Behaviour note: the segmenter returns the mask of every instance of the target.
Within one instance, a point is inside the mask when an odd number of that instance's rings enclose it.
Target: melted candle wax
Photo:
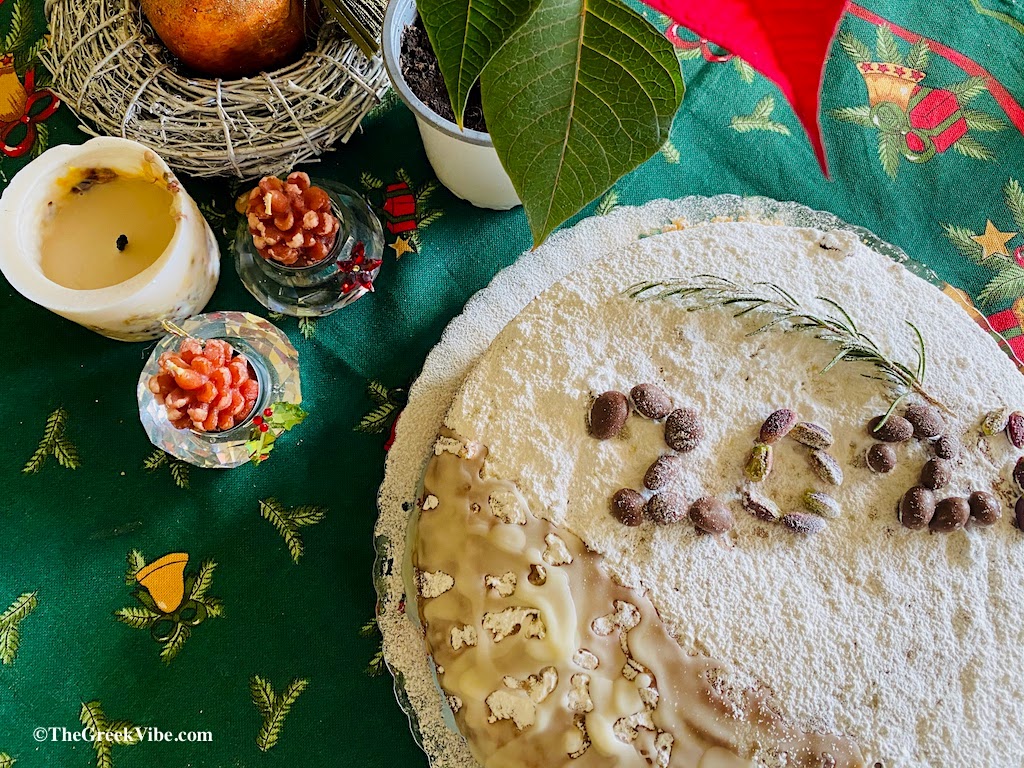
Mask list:
[[[55,209],[43,232],[40,265],[47,278],[67,288],[85,290],[106,288],[131,279],[152,265],[165,251],[175,231],[171,194],[165,186],[149,179],[114,175],[110,178],[103,178],[78,184],[63,198],[54,203]]]

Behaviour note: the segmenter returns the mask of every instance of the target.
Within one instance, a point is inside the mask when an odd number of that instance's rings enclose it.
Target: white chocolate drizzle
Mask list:
[[[742,768],[769,763],[794,768],[862,768],[865,762],[854,740],[840,735],[802,732],[786,720],[765,688],[738,690],[723,685],[725,666],[694,649],[688,653],[669,635],[648,597],[614,582],[601,566],[601,556],[589,551],[575,535],[531,514],[513,484],[482,473],[487,449],[445,431],[425,474],[425,491],[439,502],[419,517],[414,559],[420,574],[445,574],[444,590],[421,591],[419,606],[427,641],[442,686],[475,758],[486,768],[640,767]]]

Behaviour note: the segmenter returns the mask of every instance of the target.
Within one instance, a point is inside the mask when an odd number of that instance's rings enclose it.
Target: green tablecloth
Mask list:
[[[116,766],[424,765],[382,670],[374,627],[371,533],[393,407],[448,322],[470,296],[531,244],[523,213],[477,211],[439,188],[424,157],[412,117],[403,105],[389,99],[365,122],[365,131],[311,170],[365,190],[378,209],[415,201],[415,228],[388,234],[389,246],[375,295],[318,322],[277,319],[299,350],[308,420],[282,440],[269,462],[225,472],[192,470],[153,452],[137,417],[134,385],[151,345],[111,342],[32,305],[2,282],[3,343],[0,405],[5,431],[0,459],[0,612],[0,690],[0,765],[39,766]],[[1024,348],[1024,140],[1024,11],[1009,0],[865,0],[850,7],[827,67],[822,122],[834,180],[823,180],[805,137],[774,87],[736,58],[670,26],[689,91],[668,145],[643,167],[618,183],[596,210],[657,198],[730,192],[791,199],[870,228],[964,290],[1014,348]],[[0,71],[0,114],[29,90],[27,112],[0,123],[0,186],[45,146],[85,139],[68,107],[56,104],[31,53],[43,32],[41,1],[0,0],[0,53],[14,53],[15,73]],[[187,574],[200,576],[210,614],[183,642],[160,644],[148,630],[130,626],[142,606],[125,571],[170,552],[188,552]],[[100,717],[109,729],[131,724],[173,732],[210,732],[212,742],[166,741],[99,749],[72,738],[84,719]],[[185,181],[217,231],[234,225],[232,184]],[[321,522],[295,528],[306,549],[297,563],[271,518],[308,505],[327,510]],[[211,306],[266,314],[242,288],[228,259]],[[264,711],[252,702],[254,675]]]

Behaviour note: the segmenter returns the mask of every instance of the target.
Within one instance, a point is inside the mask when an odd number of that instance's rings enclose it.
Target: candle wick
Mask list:
[[[121,234],[116,241],[116,246],[119,252],[123,252],[126,248],[128,244],[128,239],[125,234]]]

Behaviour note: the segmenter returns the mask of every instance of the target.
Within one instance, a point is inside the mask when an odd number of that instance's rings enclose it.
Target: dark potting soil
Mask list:
[[[418,16],[414,24],[406,26],[403,32],[400,59],[403,77],[415,95],[435,113],[451,122],[455,122],[455,117],[443,78],[427,34],[421,19]],[[464,115],[465,128],[486,132],[486,126],[483,114],[479,81],[471,89]]]

